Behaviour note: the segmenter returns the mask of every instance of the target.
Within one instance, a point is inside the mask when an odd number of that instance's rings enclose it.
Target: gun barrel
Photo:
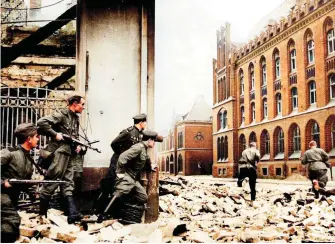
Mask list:
[[[11,184],[64,184],[68,183],[66,181],[56,180],[22,180],[14,179],[10,179],[8,182]]]

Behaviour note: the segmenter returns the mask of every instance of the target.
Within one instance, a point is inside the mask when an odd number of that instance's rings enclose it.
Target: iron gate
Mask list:
[[[53,91],[43,88],[30,88],[32,87],[17,88],[1,87],[1,105],[0,109],[1,131],[1,148],[15,147],[17,144],[17,139],[12,135],[17,125],[21,123],[36,123],[39,118],[49,114],[58,109],[66,106],[65,99],[47,97]],[[40,147],[44,147],[47,143],[47,137],[41,137],[40,144],[36,151],[34,149],[34,157]]]

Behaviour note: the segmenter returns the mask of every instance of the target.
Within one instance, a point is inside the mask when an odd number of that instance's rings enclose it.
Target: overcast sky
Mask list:
[[[166,132],[171,127],[173,110],[178,114],[185,114],[190,110],[197,95],[203,95],[208,104],[212,107],[212,59],[216,57],[216,31],[228,21],[231,25],[232,42],[247,42],[250,38],[255,36],[255,29],[261,30],[265,24],[259,24],[260,20],[269,15],[275,19],[285,14],[275,9],[280,5],[289,2],[296,2],[294,0],[207,0],[156,0],[156,36],[155,43],[156,47],[155,60],[155,129],[160,132]],[[54,6],[42,9],[42,13],[50,19],[55,18],[66,9],[66,4],[73,0],[66,0]],[[60,0],[42,0],[42,6],[49,5]]]
[[[216,31],[228,21],[231,25],[231,34],[233,42],[247,42],[250,37],[254,36],[252,32],[259,21],[270,13],[278,14],[272,11],[284,2],[284,0],[236,0],[232,1],[226,0],[156,0],[156,38],[155,43],[156,47],[155,66],[155,127],[159,132],[167,131],[171,125],[173,110],[177,113],[185,114],[192,106],[195,98],[198,94],[202,94],[210,106],[212,106],[212,59],[216,57]]]

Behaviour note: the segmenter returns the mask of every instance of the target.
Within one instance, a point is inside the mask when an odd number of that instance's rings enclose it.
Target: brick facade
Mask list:
[[[158,146],[156,157],[161,173],[168,174],[194,175],[201,174],[212,174],[213,153],[212,150],[213,149],[212,136],[212,122],[190,121],[181,121],[175,125],[168,135],[165,137],[163,142]],[[200,161],[200,168],[197,166]]]
[[[258,176],[265,178],[284,178],[295,172],[305,174],[306,170],[301,164],[299,158],[308,147],[309,141],[313,139],[318,141],[320,147],[324,149],[330,154],[333,174],[335,173],[335,79],[332,87],[332,81],[335,77],[335,47],[334,31],[335,1],[309,1],[305,5],[297,6],[292,10],[288,17],[273,25],[268,25],[267,30],[241,48],[230,43],[230,55],[217,54],[217,60],[213,60],[213,95],[214,99],[213,110],[213,177],[235,177],[238,173],[237,163],[244,148],[243,143],[255,140],[261,152],[262,159],[258,167]],[[228,24],[218,32],[218,47],[226,46],[222,43],[227,42],[225,34],[231,32]],[[266,154],[267,138],[269,138],[270,152]],[[229,94],[222,99],[222,94]],[[221,85],[223,81],[231,82]]]

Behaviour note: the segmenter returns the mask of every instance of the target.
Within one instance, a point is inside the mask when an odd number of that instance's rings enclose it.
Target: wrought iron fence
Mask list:
[[[47,96],[53,91],[43,88],[33,88],[29,87],[21,88],[17,88],[1,87],[0,90],[1,98],[0,96],[1,104],[0,109],[1,131],[1,148],[14,147],[17,143],[17,139],[12,135],[17,125],[21,123],[36,123],[39,118],[44,116],[50,114],[57,109],[62,108],[66,106],[65,100],[60,98],[52,98]],[[47,142],[47,137],[41,137],[40,144],[37,150],[35,150],[34,157],[38,153],[38,149],[45,146]]]

